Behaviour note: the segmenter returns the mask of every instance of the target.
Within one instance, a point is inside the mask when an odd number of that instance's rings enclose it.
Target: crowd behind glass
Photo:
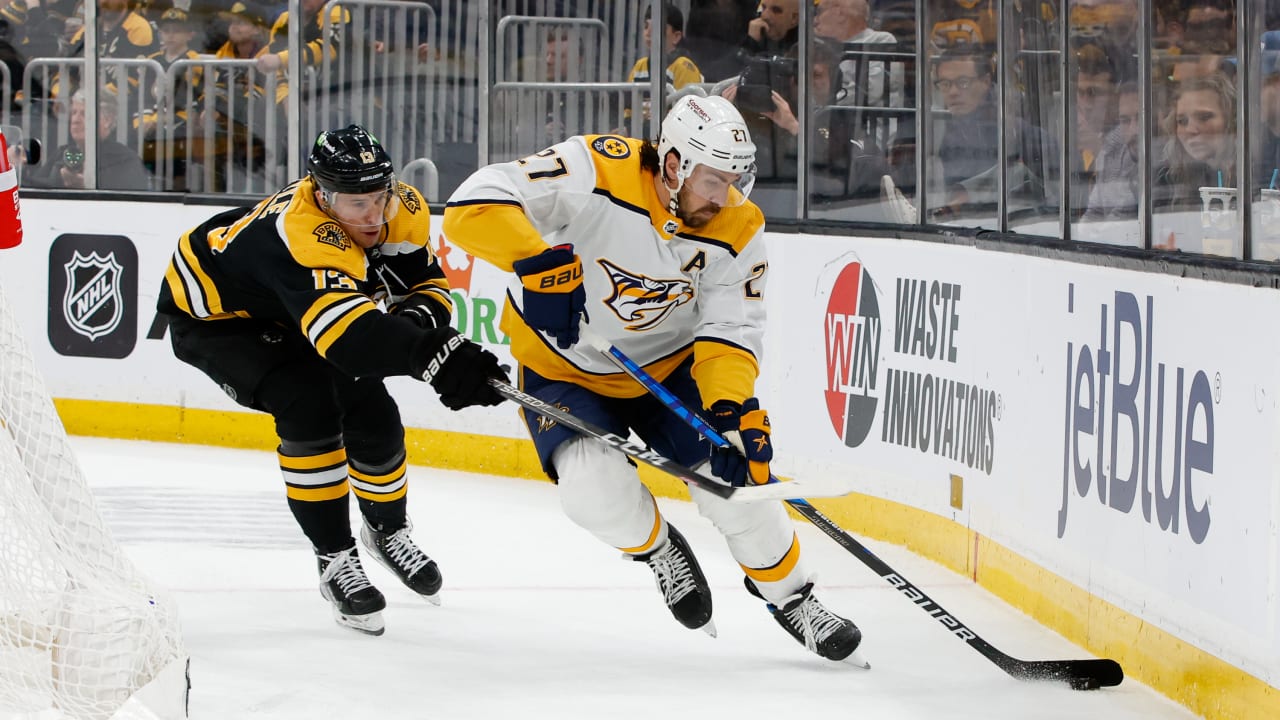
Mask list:
[[[87,38],[81,0],[0,0],[0,120],[24,187],[247,194],[265,193],[300,173],[302,146],[320,130],[360,121],[379,135],[409,179],[439,203],[479,164],[528,155],[571,134],[613,132],[652,137],[651,88],[668,104],[681,94],[721,94],[741,108],[759,148],[755,199],[770,217],[975,227],[1030,235],[1265,261],[1280,260],[1280,0],[817,0],[517,0],[465,1],[295,0],[300,22],[291,47],[288,3],[245,0],[95,0],[96,37]],[[81,86],[90,53],[101,80],[96,89]],[[652,79],[650,55],[656,48],[665,77]],[[650,33],[654,11],[663,31]],[[96,178],[83,166],[96,157]]]

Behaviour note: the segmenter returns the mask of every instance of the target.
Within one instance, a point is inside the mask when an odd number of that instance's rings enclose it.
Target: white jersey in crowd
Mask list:
[[[765,218],[753,203],[724,208],[702,228],[685,227],[660,201],[654,183],[654,170],[643,168],[639,158],[644,141],[608,135],[577,136],[520,160],[488,166],[474,173],[451,197],[443,218],[447,240],[509,272],[513,262],[567,242],[580,257],[584,274],[587,326],[662,379],[693,352],[695,358],[693,372],[706,406],[723,397],[741,402],[752,395],[762,349],[762,333],[766,315],[763,297],[768,266],[761,238]],[[522,284],[513,275],[501,327],[511,338],[515,359],[547,378],[580,383],[599,393],[617,397],[634,397],[644,391],[586,343],[562,351],[549,336],[533,332],[521,319]]]

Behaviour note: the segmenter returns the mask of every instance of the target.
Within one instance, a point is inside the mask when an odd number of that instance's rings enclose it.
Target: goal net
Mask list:
[[[186,660],[175,606],[130,563],[105,526],[10,306],[0,291],[0,718],[87,719],[186,717]]]

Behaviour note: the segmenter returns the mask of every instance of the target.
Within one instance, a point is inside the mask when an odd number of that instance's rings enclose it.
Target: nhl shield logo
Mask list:
[[[66,286],[63,297],[63,310],[68,324],[72,330],[92,341],[112,333],[119,325],[123,315],[123,299],[121,291],[123,268],[116,260],[114,252],[103,256],[95,251],[87,255],[75,251],[70,261],[65,264]]]

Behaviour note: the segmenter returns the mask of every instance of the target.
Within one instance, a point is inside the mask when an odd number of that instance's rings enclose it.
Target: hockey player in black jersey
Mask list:
[[[368,551],[413,590],[437,605],[442,576],[436,564],[412,542],[406,510],[407,477],[403,427],[398,408],[382,382],[385,376],[407,375],[429,382],[450,410],[501,402],[486,380],[506,377],[496,357],[451,329],[452,300],[442,269],[428,246],[430,209],[417,189],[397,181],[389,154],[364,128],[354,125],[320,134],[307,161],[308,174],[252,207],[222,212],[184,235],[167,271],[157,308],[168,317],[175,356],[207,374],[238,404],[272,414],[279,439],[278,455],[290,510],[315,549],[319,565],[321,594],[332,603],[337,623],[372,635],[382,634],[385,599],[364,573],[350,526],[348,492],[354,492],[364,520],[360,538]]]

